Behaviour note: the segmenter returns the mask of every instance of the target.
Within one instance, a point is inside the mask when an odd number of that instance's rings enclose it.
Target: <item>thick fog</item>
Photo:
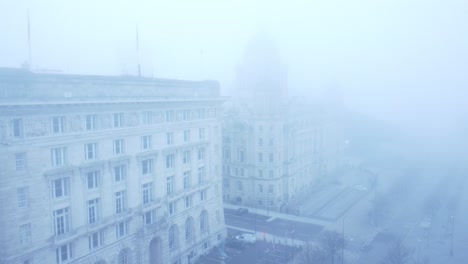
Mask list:
[[[444,191],[437,191],[436,185],[467,176],[468,156],[468,0],[403,0],[383,1],[367,0],[251,1],[247,0],[229,1],[202,0],[198,1],[89,1],[44,0],[40,1],[1,1],[0,6],[0,67],[18,67],[29,61],[32,72],[103,75],[138,75],[138,63],[143,77],[197,80],[216,80],[220,82],[222,95],[235,97],[238,90],[236,79],[240,65],[252,54],[245,50],[257,35],[267,36],[279,56],[272,61],[282,63],[287,73],[288,96],[305,98],[311,102],[337,102],[343,114],[341,120],[348,147],[346,154],[361,161],[364,165],[376,170],[381,166],[388,170],[401,167],[407,177],[399,184],[421,186],[420,197],[456,197],[453,184]],[[466,242],[466,231],[457,238]],[[417,247],[406,241],[407,246],[416,251]],[[391,193],[391,186],[380,187]],[[465,223],[460,223],[456,228],[460,230]]]
[[[466,115],[465,99],[467,95],[468,31],[466,14],[468,10],[467,1],[340,1],[195,1],[135,1],[83,1],[71,3],[60,1],[42,1],[2,2],[0,27],[4,41],[0,42],[1,66],[18,66],[28,59],[28,23],[27,12],[29,8],[32,69],[60,71],[66,73],[101,74],[136,74],[138,57],[144,76],[187,79],[215,79],[220,81],[224,94],[232,94],[236,66],[240,61],[248,40],[259,31],[266,31],[277,44],[282,58],[288,69],[288,88],[292,93],[313,95],[331,87],[339,89],[345,103],[356,110],[376,116],[399,126],[399,131],[418,134],[424,142],[440,141],[440,134],[447,135],[444,140],[452,139],[462,128]],[[139,36],[139,55],[136,50],[137,27]]]

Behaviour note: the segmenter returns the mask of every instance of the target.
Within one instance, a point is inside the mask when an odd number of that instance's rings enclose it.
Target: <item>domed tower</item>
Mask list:
[[[277,47],[272,39],[266,34],[262,32],[258,34],[248,43],[242,60],[237,69],[237,76],[236,91],[239,99],[250,106],[257,112],[274,112],[285,101],[287,94],[287,71],[282,61]]]

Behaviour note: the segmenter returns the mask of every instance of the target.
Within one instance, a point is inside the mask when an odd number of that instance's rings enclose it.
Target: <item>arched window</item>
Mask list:
[[[130,263],[129,258],[129,254],[127,249],[124,249],[120,251],[118,255],[118,262],[116,263],[121,264],[128,264]]]
[[[208,231],[208,214],[206,210],[203,210],[200,215],[200,231],[203,233]]]
[[[185,226],[185,239],[188,241],[193,239],[194,237],[194,221],[192,217],[190,217],[186,219]]]
[[[169,228],[168,235],[169,249],[174,249],[178,247],[178,229],[176,225],[173,225]]]

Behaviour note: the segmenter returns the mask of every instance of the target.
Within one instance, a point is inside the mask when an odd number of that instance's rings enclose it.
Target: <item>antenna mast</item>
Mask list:
[[[140,64],[139,47],[139,38],[138,25],[136,25],[136,41],[137,57],[137,63],[138,77],[141,77],[141,68]]]

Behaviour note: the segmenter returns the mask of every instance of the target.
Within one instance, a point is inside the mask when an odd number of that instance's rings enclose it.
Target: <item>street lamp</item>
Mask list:
[[[255,200],[254,203],[254,234],[256,234],[256,225],[257,209],[257,204]]]
[[[292,246],[292,258],[290,259],[294,259],[295,244],[294,243],[294,235],[295,231],[294,228],[291,232]]]
[[[418,252],[417,259],[417,263],[420,264],[420,258],[421,244],[422,240],[420,239],[418,239]]]
[[[341,255],[342,264],[344,264],[344,249],[345,237],[344,228],[345,216],[344,214],[342,221],[342,257]]]
[[[455,217],[453,216],[449,217],[451,218],[451,226],[452,224],[451,229],[452,227],[451,234],[451,241],[450,256],[453,256],[453,248],[454,232],[454,221]]]

